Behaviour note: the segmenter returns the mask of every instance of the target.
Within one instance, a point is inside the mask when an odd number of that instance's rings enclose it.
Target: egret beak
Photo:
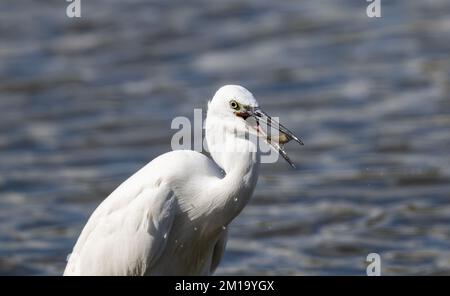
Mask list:
[[[262,138],[292,166],[290,167],[296,168],[294,163],[290,159],[287,154],[284,148],[284,145],[292,140],[293,140],[301,145],[305,145],[304,144],[301,138],[296,136],[296,135],[270,116],[257,107],[256,108],[248,107],[246,111],[236,113],[236,115],[246,120],[249,118],[255,119],[255,123],[249,124],[256,132],[258,136]],[[265,129],[261,127],[261,123],[265,125]]]

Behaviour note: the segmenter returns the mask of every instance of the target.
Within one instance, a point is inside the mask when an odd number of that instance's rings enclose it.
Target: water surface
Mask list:
[[[2,0],[0,8],[0,275],[60,275],[66,259],[89,215],[101,201],[125,179],[156,156],[170,150],[171,120],[176,116],[193,117],[193,108],[205,108],[207,101],[221,84],[238,83],[252,90],[266,111],[282,118],[282,122],[305,139],[306,147],[288,145],[288,152],[300,168],[294,172],[284,161],[264,166],[254,198],[230,227],[230,238],[226,254],[217,275],[364,275],[366,254],[378,252],[382,259],[382,273],[387,275],[450,274],[450,17],[450,3],[445,0],[423,1],[382,1],[382,19],[368,19],[365,13],[367,1],[276,1],[260,0],[232,1],[204,0],[188,1],[82,1],[82,19],[76,20],[65,17],[65,2],[53,0],[30,1]]]

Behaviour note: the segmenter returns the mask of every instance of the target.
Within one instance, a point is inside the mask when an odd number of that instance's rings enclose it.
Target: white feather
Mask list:
[[[206,132],[209,149],[219,147],[225,144],[215,141],[213,135],[217,133],[225,133],[230,143],[244,149],[240,152],[210,152],[216,163],[201,153],[190,151],[174,151],[159,156],[127,180],[100,204],[86,224],[73,250],[63,275],[209,275],[216,269],[224,252],[227,236],[226,226],[240,213],[252,195],[259,174],[259,151],[247,151],[248,141],[234,136],[233,130],[246,128],[243,119],[237,119],[229,108],[229,97],[239,100],[244,104],[258,105],[249,91],[237,86],[227,86],[219,90],[209,104]]]

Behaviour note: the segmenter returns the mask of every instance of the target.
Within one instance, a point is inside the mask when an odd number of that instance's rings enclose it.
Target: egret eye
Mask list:
[[[230,105],[232,109],[237,110],[241,109],[240,108],[239,104],[234,100],[232,100],[231,102],[230,100]]]

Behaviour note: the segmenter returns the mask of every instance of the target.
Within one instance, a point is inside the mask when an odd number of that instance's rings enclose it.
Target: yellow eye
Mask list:
[[[241,109],[240,108],[240,106],[235,100],[231,100],[233,101],[230,101],[230,105],[232,109],[237,110]]]

